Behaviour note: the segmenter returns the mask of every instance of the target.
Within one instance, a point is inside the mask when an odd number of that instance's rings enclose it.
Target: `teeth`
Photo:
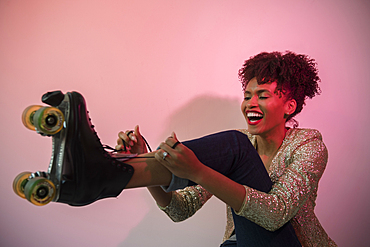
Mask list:
[[[255,117],[261,118],[264,116],[262,114],[255,112],[248,112],[247,115],[248,118]]]

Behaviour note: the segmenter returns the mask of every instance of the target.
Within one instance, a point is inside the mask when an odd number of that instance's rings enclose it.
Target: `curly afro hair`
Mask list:
[[[240,69],[238,74],[244,92],[250,80],[256,77],[258,84],[262,84],[276,82],[277,86],[276,90],[284,95],[289,99],[294,99],[297,103],[296,111],[287,118],[287,122],[295,116],[302,111],[305,100],[321,93],[318,83],[320,80],[315,60],[310,58],[306,55],[296,54],[288,50],[285,54],[278,52],[263,52],[252,57],[244,62],[243,67]],[[296,121],[292,120],[295,122],[294,127],[298,125]]]

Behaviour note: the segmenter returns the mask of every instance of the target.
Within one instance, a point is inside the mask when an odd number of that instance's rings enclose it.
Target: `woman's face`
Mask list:
[[[254,135],[259,135],[262,137],[267,137],[270,135],[274,135],[275,131],[284,131],[285,129],[286,117],[294,112],[296,104],[294,99],[287,100],[285,96],[277,91],[275,94],[277,83],[275,82],[258,85],[256,77],[249,81],[244,94],[244,101],[242,102],[241,109],[248,125],[248,131]]]

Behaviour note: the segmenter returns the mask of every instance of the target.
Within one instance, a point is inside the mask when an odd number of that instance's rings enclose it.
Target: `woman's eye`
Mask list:
[[[259,96],[259,99],[267,99],[269,97],[265,96]]]
[[[252,98],[248,96],[243,98],[245,99],[244,100],[248,101],[249,100]]]

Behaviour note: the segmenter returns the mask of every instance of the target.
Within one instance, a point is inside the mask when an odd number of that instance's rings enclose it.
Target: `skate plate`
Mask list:
[[[22,172],[13,180],[13,189],[16,194],[22,198],[26,199],[35,205],[42,206],[47,204],[52,201],[57,201],[61,184],[64,158],[64,149],[66,138],[67,121],[69,117],[69,98],[67,94],[63,96],[63,99],[58,106],[51,106],[31,105],[24,110],[22,114],[22,121],[25,127],[38,133],[43,136],[48,136],[52,138],[52,153],[50,163],[47,172],[37,172],[33,173],[29,172]],[[56,91],[60,97],[61,93],[60,91]]]

